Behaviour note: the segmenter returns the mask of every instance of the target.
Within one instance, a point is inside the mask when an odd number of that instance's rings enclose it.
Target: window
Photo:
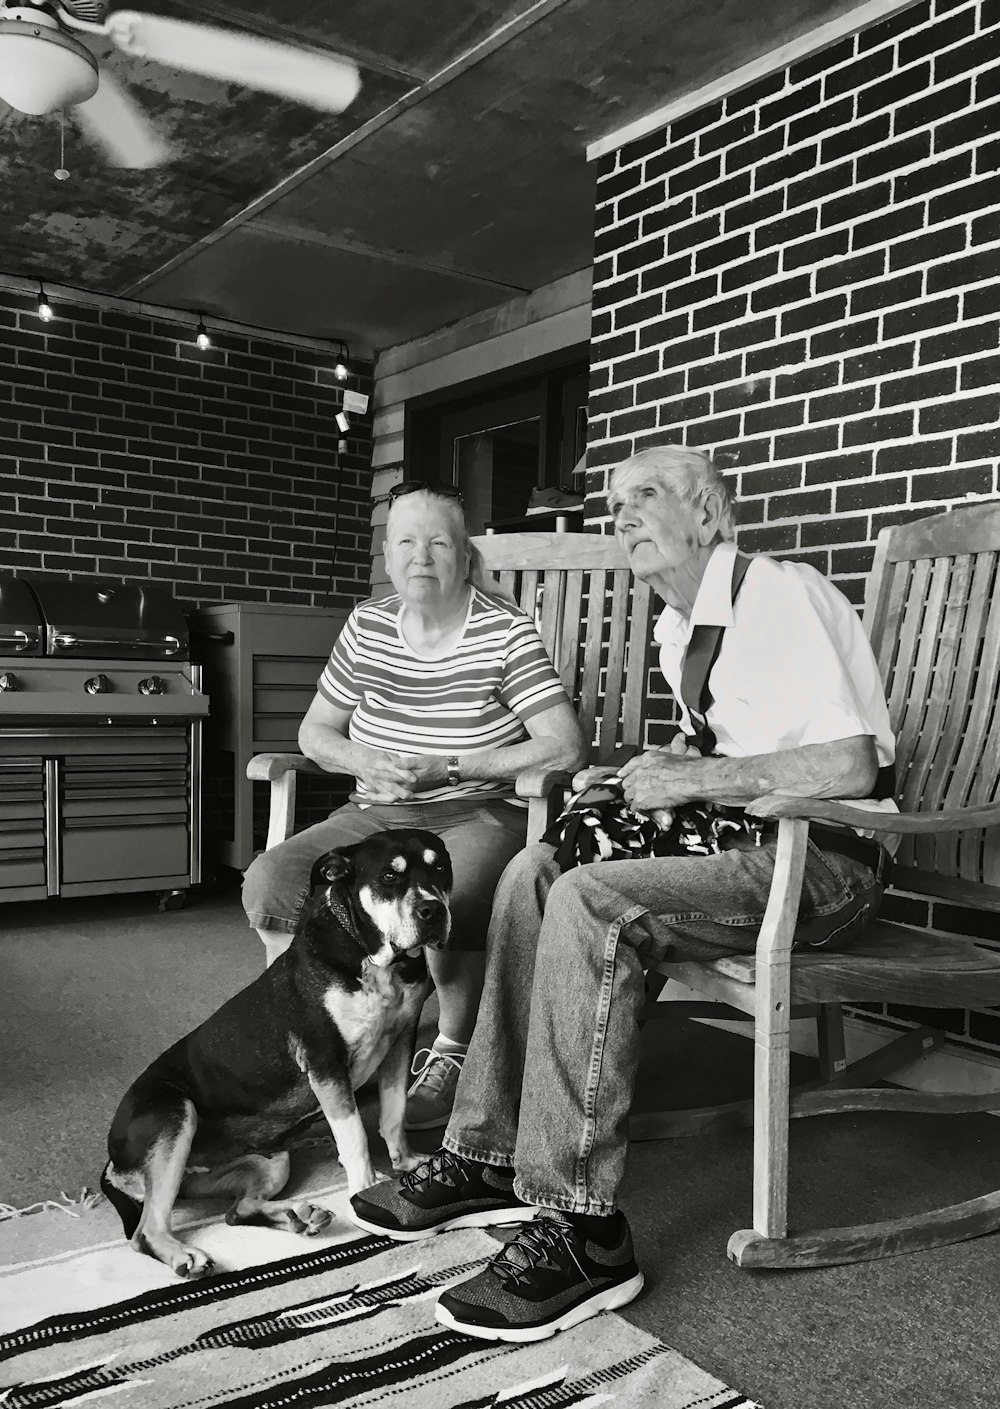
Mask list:
[[[588,364],[577,355],[569,360],[527,374],[523,366],[514,380],[484,379],[476,388],[456,397],[455,389],[413,402],[406,408],[406,475],[432,482],[454,483],[462,492],[472,533],[518,523],[524,516],[534,489],[559,487],[582,497],[584,490],[582,461],[586,445]]]

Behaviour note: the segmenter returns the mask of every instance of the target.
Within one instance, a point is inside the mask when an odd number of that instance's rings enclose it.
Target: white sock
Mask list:
[[[439,1032],[432,1045],[435,1051],[451,1055],[466,1055],[470,1044],[457,1042]]]

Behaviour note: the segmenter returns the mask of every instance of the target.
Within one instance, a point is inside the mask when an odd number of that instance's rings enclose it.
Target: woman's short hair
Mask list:
[[[411,491],[428,499],[434,499],[452,510],[455,523],[458,529],[460,548],[469,554],[469,566],[466,580],[481,592],[506,602],[513,602],[513,598],[503,591],[488,573],[480,550],[471,540],[463,502],[457,495],[437,493],[432,485]],[[400,498],[390,498],[386,526],[388,534],[389,523],[395,505],[400,502]],[[403,498],[411,497],[407,493]]]
[[[619,464],[612,474],[612,480],[625,470],[633,468],[655,472],[684,504],[693,504],[706,490],[715,493],[720,500],[721,512],[718,539],[724,541],[735,540],[737,515],[735,498],[716,461],[706,451],[681,445],[665,445],[638,452]]]

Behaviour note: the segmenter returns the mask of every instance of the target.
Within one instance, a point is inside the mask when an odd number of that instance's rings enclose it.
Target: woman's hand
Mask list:
[[[388,803],[412,800],[417,788],[417,774],[407,765],[407,756],[365,746],[362,764],[356,770],[356,775],[365,786],[366,792],[365,800],[375,803]]]
[[[399,761],[414,777],[414,790],[418,792],[431,788],[446,785],[448,772],[446,758],[434,755],[400,754]]]

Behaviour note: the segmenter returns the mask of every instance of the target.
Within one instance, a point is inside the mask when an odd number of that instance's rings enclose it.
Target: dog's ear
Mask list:
[[[323,879],[331,882],[352,880],[354,876],[354,867],[352,858],[341,851],[336,850],[330,852],[317,863],[317,868]]]

